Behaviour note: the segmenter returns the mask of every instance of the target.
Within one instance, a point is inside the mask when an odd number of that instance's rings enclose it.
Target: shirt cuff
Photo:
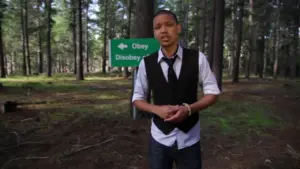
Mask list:
[[[204,95],[213,94],[214,95],[218,95],[222,92],[215,90],[206,90],[202,93],[204,93]]]
[[[142,100],[146,101],[146,99],[143,95],[136,93],[134,93],[132,99],[132,103],[137,100]]]

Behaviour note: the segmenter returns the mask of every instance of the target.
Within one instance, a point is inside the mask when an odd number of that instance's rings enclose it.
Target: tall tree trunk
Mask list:
[[[72,43],[73,47],[73,51],[74,65],[74,74],[76,74],[77,70],[77,50],[76,43],[77,39],[76,34],[76,0],[72,0],[71,2],[72,12],[72,36],[73,40],[72,38],[73,45]]]
[[[152,38],[153,36],[153,25],[152,21],[154,14],[154,0],[139,0],[136,4],[136,13],[135,18],[136,16],[135,25],[135,38]]]
[[[17,52],[14,51],[13,54],[13,72],[16,72],[17,69],[20,69],[18,68],[17,59]]]
[[[263,77],[267,77],[267,72],[268,58],[269,57],[268,50],[268,44],[269,40],[265,39],[264,38],[264,43],[266,47],[264,47],[265,52],[264,50],[263,54],[264,52],[263,56],[264,60],[263,58]]]
[[[107,53],[106,55],[107,51],[106,53],[107,48],[106,50],[107,46],[107,30],[108,10],[107,12],[108,6],[108,0],[104,0],[105,6],[104,13],[105,11],[104,27],[104,31],[103,29],[104,33],[103,48],[102,63],[102,73],[106,73],[106,67],[107,55],[106,57]]]
[[[11,73],[9,74],[14,74],[15,68],[15,59],[16,55],[15,57],[15,52],[12,52],[11,55],[11,68],[10,66],[11,71],[10,69]]]
[[[154,0],[139,0],[138,2],[137,0],[135,13],[135,26],[134,30],[135,33],[133,37],[138,38],[149,38],[153,37],[153,26],[154,6]],[[146,117],[150,114],[149,113],[140,111],[137,118]],[[148,92],[147,101],[151,102],[151,94],[152,93]],[[133,80],[132,86],[134,89],[134,82]],[[130,104],[131,106],[131,113],[132,111],[132,104]],[[131,95],[132,96],[133,94],[133,89]]]
[[[76,79],[79,80],[84,80],[83,73],[83,40],[82,33],[83,35],[82,26],[82,0],[78,0],[77,3],[77,19],[76,17],[77,23],[77,38],[78,36],[77,41],[77,74]]]
[[[235,57],[236,43],[236,37],[235,39],[236,31],[235,33],[236,25],[236,0],[235,0],[231,3],[233,4],[232,7],[232,16],[231,14],[232,20],[232,27],[235,29],[232,29],[231,34],[231,38],[232,40],[229,46],[230,46],[230,56],[231,56],[229,61],[228,76],[228,77],[232,78],[233,74],[234,62]]]
[[[44,60],[43,59],[42,44],[42,30],[41,21],[41,17],[39,17],[38,20],[38,41],[39,47],[38,51],[39,55],[39,67],[38,71],[39,73],[43,73],[43,64]],[[41,0],[37,0],[38,6],[39,14],[42,15],[42,11],[40,10],[41,4]]]
[[[132,6],[133,0],[129,0],[128,8],[127,12],[128,10],[128,27],[126,35],[128,39],[129,37],[130,39],[131,34],[130,36],[131,28],[131,22],[132,10]],[[130,77],[129,76],[129,74],[128,67],[124,67],[123,77],[126,78]]]
[[[249,39],[249,44],[250,48],[249,50],[249,54],[246,60],[245,69],[245,78],[249,79],[250,77],[250,72],[251,58],[253,58],[253,44],[252,37],[254,32],[253,27],[253,9],[254,5],[253,0],[249,0],[250,7],[249,10],[249,30],[251,37]]]
[[[292,29],[293,33],[292,54],[290,65],[290,76],[292,79],[296,77],[297,73],[297,68],[296,70],[297,64],[297,56],[299,56],[298,53],[299,35],[299,25],[300,23],[299,18],[299,14],[298,12],[294,12],[293,14],[293,18],[294,22]],[[294,7],[298,7],[297,10],[298,11],[300,10],[299,5],[299,0],[294,0],[294,4],[293,5]]]
[[[51,77],[52,75],[52,63],[51,46],[51,26],[52,28],[51,23],[52,25],[51,20],[52,4],[52,0],[47,0],[47,9],[48,13],[47,20],[48,24],[47,41],[47,49],[48,65],[48,69],[47,73],[48,77]]]
[[[277,7],[276,15],[275,30],[274,43],[275,45],[273,47],[273,52],[275,57],[274,61],[273,72],[273,78],[275,79],[277,78],[278,64],[278,60],[279,52],[278,54],[279,50],[278,51],[279,43],[279,39],[280,31],[279,27],[280,11],[281,6],[280,4],[280,0],[276,0],[276,4],[278,8]]]
[[[290,60],[291,55],[290,57],[289,50],[290,46],[288,45],[289,41],[288,43],[288,37],[284,36],[283,39],[283,52],[282,50],[283,56],[283,67],[284,77],[287,78],[288,78],[289,74],[290,64],[291,61]]]
[[[2,29],[2,21],[3,15],[1,10],[0,13],[0,60],[1,74],[1,78],[5,78],[6,76],[5,64],[4,57],[5,57],[4,54],[3,45],[5,44],[3,44]],[[1,6],[1,2],[0,4]]]
[[[184,32],[184,46],[187,47],[188,47],[188,33],[189,33],[188,29],[189,25],[188,26],[189,22],[189,16],[188,16],[190,8],[189,7],[189,1],[184,2],[183,0],[184,6],[184,30],[183,28]]]
[[[231,55],[230,53],[231,56],[228,62],[229,62],[228,65],[229,65],[228,68],[228,77],[231,78],[232,78],[233,68],[233,63],[234,55],[234,51],[230,51]]]
[[[214,37],[214,42],[213,65],[213,71],[215,74],[217,81],[219,89],[222,90],[222,80],[223,60],[223,53],[224,33],[224,20],[225,20],[224,16],[225,0],[216,0],[215,8],[216,8],[215,18]]]
[[[85,36],[86,40],[85,41],[85,50],[86,54],[85,52],[86,58],[86,70],[88,74],[89,70],[89,35],[88,28],[89,30],[88,25],[89,19],[88,15],[89,9],[89,4],[87,0],[86,4],[87,2],[86,7],[86,30],[85,34],[86,32]]]
[[[200,42],[200,34],[201,36],[200,30],[201,32],[200,27],[200,20],[202,16],[201,14],[202,10],[201,4],[199,4],[198,0],[194,0],[193,5],[194,6],[193,11],[193,19],[195,23],[195,47],[198,51],[199,50],[201,49]],[[202,21],[201,22],[202,24]]]
[[[239,80],[239,70],[240,60],[241,50],[242,38],[243,22],[244,4],[243,0],[240,0],[237,7],[238,7],[237,13],[238,19],[234,22],[236,22],[236,27],[235,31],[236,33],[236,51],[235,56],[233,61],[234,61],[233,73],[233,77],[232,82],[237,83]]]
[[[28,5],[27,0],[23,1],[26,3],[24,3],[25,9],[25,26],[26,46],[27,58],[27,62],[29,76],[31,73],[31,64],[30,53],[29,42],[29,38],[28,23]]]
[[[21,34],[22,40],[22,46],[23,62],[23,75],[26,76],[28,75],[27,66],[26,47],[26,41],[25,37],[26,39],[25,33],[24,18],[24,0],[20,0],[21,8],[21,24],[22,36]]]
[[[205,53],[205,42],[206,32],[205,34],[206,30],[205,28],[206,24],[206,17],[205,13],[206,14],[207,3],[206,1],[208,0],[202,0],[201,3],[202,1],[201,18],[202,18],[200,24],[201,24],[200,27],[201,25],[200,32],[200,51],[203,53]]]
[[[219,1],[217,0],[212,0],[213,5],[211,6],[213,6],[212,11],[211,27],[210,32],[209,46],[208,57],[208,61],[210,65],[211,68],[213,64],[214,54],[214,39],[215,29],[214,31],[215,26],[216,10],[216,1]]]
[[[259,67],[258,66],[259,70],[259,78],[263,78],[263,73],[264,57],[264,52],[265,40],[263,35],[262,35],[258,37],[257,42],[258,55]]]

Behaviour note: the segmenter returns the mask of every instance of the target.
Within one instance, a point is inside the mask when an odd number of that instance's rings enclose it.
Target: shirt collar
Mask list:
[[[176,53],[178,57],[178,58],[182,59],[183,55],[182,52],[182,48],[179,44],[178,47],[178,48]],[[158,54],[158,61],[157,59],[158,63],[159,63],[164,56],[163,51],[162,53],[162,48],[160,47]]]

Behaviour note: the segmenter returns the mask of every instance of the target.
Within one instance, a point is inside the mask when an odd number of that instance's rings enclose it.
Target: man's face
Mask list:
[[[161,14],[157,16],[156,16],[153,21],[154,33],[155,38],[159,41],[162,46],[166,47],[171,45],[177,42],[178,40],[178,35],[181,31],[181,27],[180,25],[176,23],[175,19],[170,15],[166,14]]]

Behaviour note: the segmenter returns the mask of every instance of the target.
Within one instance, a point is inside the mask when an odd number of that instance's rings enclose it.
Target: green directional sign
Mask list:
[[[113,39],[109,41],[109,60],[110,66],[115,67],[137,67],[144,56],[146,56],[159,50],[160,45],[159,44],[157,40],[153,38],[143,38],[139,39]]]

